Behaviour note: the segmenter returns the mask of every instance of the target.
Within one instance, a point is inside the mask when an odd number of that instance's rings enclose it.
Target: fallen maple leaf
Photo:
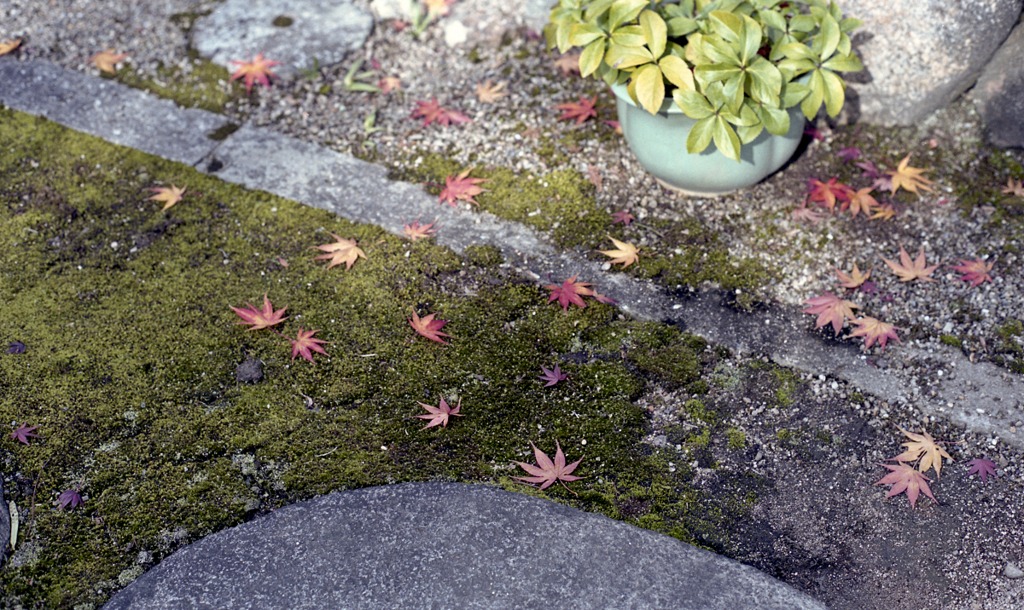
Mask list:
[[[532,476],[512,478],[532,484],[540,483],[540,490],[545,489],[557,481],[569,490],[564,483],[578,480],[582,477],[571,475],[583,458],[573,463],[566,465],[566,459],[557,441],[556,442],[556,454],[553,462],[545,453],[540,450],[531,442],[531,447],[533,448],[537,465],[528,464],[521,462],[515,463]]]
[[[849,289],[855,289],[861,286],[871,275],[872,270],[862,273],[859,269],[858,265],[855,263],[852,271],[849,275],[837,268],[833,269],[840,281],[840,286]]]
[[[942,458],[952,460],[951,456],[924,430],[920,435],[900,428],[900,431],[911,440],[900,445],[906,447],[905,451],[891,460],[903,463],[917,462],[919,471],[923,473],[932,468],[936,471],[937,476],[941,476]]]
[[[847,317],[853,319],[855,315],[852,309],[859,309],[860,306],[848,300],[844,300],[829,291],[817,297],[813,297],[805,301],[807,308],[802,311],[808,314],[817,315],[816,328],[831,324],[835,334],[839,335]]]
[[[429,314],[420,318],[413,309],[412,316],[408,321],[416,333],[432,341],[447,345],[448,343],[442,337],[450,337],[450,335],[441,331],[441,329],[449,322],[444,320],[435,320],[435,313]]]
[[[401,81],[399,77],[395,76],[387,76],[379,79],[377,86],[381,94],[387,94],[393,91],[397,91],[401,90]]]
[[[992,278],[989,274],[994,265],[994,262],[986,262],[982,259],[977,259],[969,261],[961,259],[958,265],[952,267],[953,270],[961,274],[960,280],[970,283],[971,288],[976,287],[985,282],[992,282]]]
[[[179,188],[173,185],[169,187],[153,187],[149,189],[154,195],[148,198],[148,200],[162,202],[164,205],[161,211],[165,211],[181,201],[187,187]]]
[[[823,213],[817,210],[807,206],[805,201],[791,212],[791,217],[795,220],[816,224],[821,221],[824,217]]]
[[[449,14],[449,7],[457,0],[422,0],[423,4],[427,9],[428,15],[432,17],[443,16]]]
[[[429,421],[423,429],[427,429],[432,427],[439,426],[446,427],[450,416],[463,416],[459,412],[461,408],[461,397],[456,407],[450,407],[442,396],[438,406],[432,406],[421,402],[417,403],[430,413],[415,416]]]
[[[602,122],[611,128],[615,133],[619,135],[623,135],[621,124],[619,121],[611,120],[606,120]]]
[[[1021,180],[1016,180],[1011,177],[1008,179],[1007,184],[1001,191],[1002,194],[1008,194],[1017,197],[1024,198],[1024,182]]]
[[[122,53],[118,53],[112,49],[107,49],[92,56],[90,60],[100,71],[109,74],[115,74],[117,70],[115,65],[128,57],[128,54]]]
[[[329,260],[327,268],[328,269],[341,264],[345,264],[348,271],[360,257],[366,259],[364,251],[357,246],[357,241],[353,239],[346,239],[332,233],[331,235],[336,241],[332,243],[318,246],[314,248],[327,253],[314,257],[314,260]]]
[[[30,443],[30,439],[40,437],[36,432],[39,426],[31,426],[27,424],[23,424],[11,432],[10,437],[11,439],[23,444],[27,445]]]
[[[882,191],[889,190],[892,184],[891,177],[883,173],[873,162],[867,160],[853,164],[862,170],[862,176],[873,181],[871,187]]]
[[[467,177],[473,168],[469,168],[457,175],[445,177],[445,187],[439,195],[439,201],[443,202],[447,202],[450,206],[455,207],[457,201],[461,200],[475,205],[479,205],[474,197],[486,191],[479,186],[479,185],[487,181],[487,179]]]
[[[567,53],[561,55],[552,62],[553,66],[559,70],[563,76],[567,76],[571,74],[578,74],[580,71],[579,65],[580,57],[580,53]]]
[[[870,194],[874,190],[870,187],[866,187],[850,193],[849,200],[842,205],[841,209],[849,209],[852,217],[856,217],[860,211],[870,218],[875,209],[879,208],[881,204]]]
[[[887,220],[895,217],[896,211],[892,204],[882,204],[869,217],[870,220]]]
[[[6,351],[7,354],[22,354],[27,350],[26,346],[22,341],[15,340],[8,344]]]
[[[481,103],[492,104],[496,102],[507,95],[505,88],[508,83],[502,82],[495,83],[489,79],[484,82],[477,84],[475,90],[477,98]]]
[[[61,510],[70,510],[83,505],[83,500],[78,490],[74,489],[68,489],[61,493],[58,498],[58,505]]]
[[[590,288],[591,284],[584,282],[576,282],[577,276],[573,276],[559,285],[548,285],[544,287],[551,291],[549,297],[549,303],[557,300],[563,311],[567,311],[570,304],[574,304],[581,308],[587,307],[582,297],[587,296],[594,296],[595,292]]]
[[[10,53],[19,47],[22,43],[22,38],[15,38],[0,42],[0,56]]]
[[[597,118],[597,113],[595,106],[598,98],[595,95],[591,100],[581,96],[577,102],[569,102],[556,105],[556,108],[563,111],[558,120],[575,120],[578,126],[590,118]]]
[[[908,166],[910,156],[909,154],[899,162],[896,169],[887,172],[891,179],[890,194],[894,194],[899,188],[916,193],[920,190],[932,192],[933,190],[929,185],[933,182],[922,175],[927,170]]]
[[[295,339],[289,338],[292,348],[291,359],[294,360],[299,355],[307,361],[313,362],[312,352],[316,352],[324,355],[328,355],[320,345],[328,342],[312,337],[318,330],[305,331],[301,326]]]
[[[891,472],[874,484],[879,485],[890,485],[891,487],[886,496],[888,498],[905,492],[912,508],[914,508],[917,500],[921,492],[937,503],[928,485],[929,479],[920,472],[907,464],[901,463],[895,465],[881,464]]]
[[[435,122],[444,126],[449,126],[453,123],[464,123],[472,121],[469,117],[459,112],[441,107],[436,98],[433,98],[430,102],[422,101],[415,101],[416,107],[413,111],[412,118],[423,118],[422,126],[426,127]]]
[[[622,224],[625,226],[629,226],[636,218],[633,214],[626,210],[622,210],[611,213],[611,216],[613,220],[613,224]]]
[[[927,266],[926,262],[923,247],[919,249],[917,257],[912,261],[909,255],[901,244],[900,247],[900,263],[884,258],[882,259],[898,277],[903,282],[908,282],[917,279],[927,282],[935,282],[930,276],[938,267],[938,265]]]
[[[889,339],[893,340],[897,343],[901,343],[896,332],[896,327],[892,324],[882,322],[872,317],[863,316],[856,319],[851,322],[858,328],[851,332],[850,337],[862,337],[864,342],[864,350],[868,349],[877,342],[883,352]]]
[[[252,304],[246,303],[246,308],[229,307],[244,321],[239,322],[240,324],[253,325],[247,330],[258,330],[271,327],[278,324],[286,319],[283,315],[287,307],[275,311],[266,294],[265,293],[263,306],[261,310],[257,310]]]
[[[420,239],[426,239],[436,234],[436,230],[434,228],[434,223],[421,224],[418,220],[403,226],[403,234],[412,241],[416,241]]]
[[[827,208],[831,213],[834,209],[838,201],[848,204],[854,191],[848,186],[842,183],[838,182],[837,178],[830,178],[826,183],[816,179],[810,179],[808,185],[809,191],[807,197],[808,202],[816,203],[822,207]]]
[[[556,364],[553,369],[549,369],[541,365],[542,373],[539,377],[540,380],[546,382],[544,387],[551,387],[562,381],[567,379],[567,375],[563,373],[558,365]]]
[[[230,76],[229,80],[244,79],[247,94],[250,94],[253,84],[258,84],[264,87],[270,87],[270,77],[276,77],[276,74],[269,69],[281,63],[264,58],[263,53],[259,53],[248,62],[236,60],[229,62],[239,67]]]
[[[836,154],[839,158],[847,162],[855,160],[861,156],[861,150],[857,147],[849,147],[838,150]]]
[[[968,475],[977,474],[982,483],[986,482],[988,476],[996,477],[996,464],[992,461],[986,458],[976,458],[967,463],[970,467],[968,471]]]
[[[609,236],[608,238],[613,242],[615,249],[598,251],[602,254],[610,258],[609,264],[622,264],[625,269],[632,264],[637,262],[639,258],[639,249],[631,243],[623,242]]]

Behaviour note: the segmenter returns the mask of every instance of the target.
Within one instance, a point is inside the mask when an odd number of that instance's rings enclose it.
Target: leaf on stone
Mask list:
[[[162,202],[164,205],[161,211],[164,211],[172,207],[182,199],[187,187],[179,188],[173,185],[169,187],[151,187],[149,190],[155,194],[147,200]]]
[[[267,295],[265,294],[262,309],[257,310],[253,305],[247,303],[245,308],[230,307],[238,316],[242,318],[241,324],[250,326],[249,330],[259,330],[272,327],[288,318],[283,315],[287,307],[275,311]]]
[[[1015,197],[1024,198],[1024,181],[1020,180],[1015,180],[1013,177],[1008,178],[1006,186],[1001,191],[1002,194],[1007,194]]]
[[[636,218],[633,214],[626,210],[620,210],[610,214],[613,220],[613,224],[622,224],[625,226],[629,226]]]
[[[908,166],[910,156],[909,154],[899,162],[896,169],[887,172],[891,180],[890,194],[894,194],[899,188],[919,194],[917,190],[932,192],[933,190],[929,185],[933,182],[922,175],[927,170]]]
[[[0,56],[8,54],[12,52],[19,47],[22,43],[22,38],[14,38],[8,40],[0,41]]]
[[[343,264],[345,264],[347,271],[351,268],[359,258],[367,259],[363,250],[357,246],[357,241],[353,239],[346,239],[332,233],[331,235],[336,241],[332,243],[317,246],[314,248],[326,253],[315,257],[314,260],[328,260],[327,269]]]
[[[584,296],[594,296],[595,292],[590,288],[591,284],[586,282],[577,282],[577,276],[573,276],[559,285],[548,285],[544,287],[550,291],[549,302],[557,301],[566,312],[570,304],[583,308],[587,306],[583,299]]]
[[[855,263],[852,271],[849,275],[836,267],[834,270],[840,282],[840,286],[849,289],[856,289],[862,285],[871,275],[872,270],[862,273],[857,264]]]
[[[479,185],[487,181],[486,179],[468,177],[473,168],[469,168],[458,174],[453,176],[447,176],[445,179],[445,187],[439,195],[439,202],[447,202],[450,206],[455,207],[458,201],[465,201],[475,205],[479,205],[474,197],[486,191],[479,186]]]
[[[416,107],[413,111],[412,118],[423,118],[422,126],[426,127],[435,122],[446,127],[455,124],[465,123],[472,121],[469,117],[457,111],[445,108],[440,105],[435,97],[428,101],[415,101]]]
[[[582,477],[571,475],[583,459],[566,465],[566,458],[556,440],[556,452],[554,461],[531,442],[537,464],[535,465],[519,462],[515,463],[531,476],[512,478],[531,484],[539,484],[542,491],[556,482],[558,482],[567,489],[565,482],[577,481]]]
[[[92,56],[90,59],[94,66],[102,72],[109,74],[116,74],[117,70],[116,65],[128,57],[128,54],[122,53],[118,53],[113,49],[107,49]]]
[[[426,239],[431,237],[437,233],[433,223],[421,224],[418,220],[403,226],[403,234],[411,241],[416,241],[420,239]]]
[[[891,472],[874,484],[891,486],[886,496],[888,498],[905,492],[911,507],[915,508],[917,499],[922,492],[928,497],[937,502],[934,497],[928,485],[930,480],[910,465],[903,463],[894,465],[888,464],[881,464]]]
[[[896,332],[896,327],[892,324],[882,322],[876,318],[864,316],[853,320],[851,323],[857,327],[850,335],[850,337],[861,337],[864,342],[864,349],[867,350],[877,343],[883,352],[888,341],[892,340],[899,344],[900,342]]]
[[[450,335],[441,331],[441,330],[449,321],[435,319],[436,313],[431,313],[421,318],[413,309],[409,323],[416,333],[432,341],[447,345],[448,343],[442,337],[450,337]]]
[[[884,258],[882,259],[898,277],[903,282],[907,282],[919,279],[926,282],[934,282],[935,280],[929,276],[938,268],[938,265],[927,265],[923,248],[920,248],[916,258],[913,261],[901,244],[899,255],[900,259],[900,263]]]
[[[985,457],[972,459],[968,464],[969,468],[968,472],[968,476],[976,474],[983,484],[989,476],[997,477],[996,464]]]
[[[540,380],[546,382],[544,387],[550,387],[555,385],[561,381],[565,380],[569,377],[561,371],[560,367],[556,364],[552,369],[548,369],[547,367],[541,366],[542,373],[539,377]]]
[[[30,444],[30,439],[40,437],[37,433],[38,426],[31,426],[27,424],[22,424],[11,432],[10,437],[13,440],[26,445]]]
[[[79,491],[75,489],[68,489],[61,493],[58,498],[58,507],[63,510],[70,510],[82,506],[84,503]]]
[[[578,126],[590,118],[597,118],[597,112],[595,108],[597,100],[597,95],[589,99],[581,96],[577,102],[569,102],[556,105],[557,109],[563,111],[558,120],[574,120]]]
[[[318,330],[305,331],[301,326],[298,330],[296,338],[288,338],[292,348],[291,357],[293,361],[298,355],[310,362],[314,362],[312,352],[316,352],[327,356],[326,351],[320,346],[328,342],[314,337]]]
[[[419,402],[419,405],[429,412],[425,414],[418,415],[415,417],[429,421],[423,429],[426,429],[437,426],[446,427],[449,421],[449,416],[464,416],[459,412],[461,408],[461,398],[456,406],[450,407],[443,397],[440,397],[440,401],[438,406],[434,406]]]
[[[495,103],[507,95],[505,88],[508,83],[504,82],[495,83],[489,79],[485,81],[477,84],[475,90],[477,98],[481,103],[490,104]]]
[[[896,456],[891,460],[903,463],[917,463],[917,469],[923,473],[934,467],[937,476],[941,476],[942,459],[952,460],[951,456],[940,446],[936,443],[929,433],[922,430],[922,434],[916,434],[900,428],[901,432],[910,440],[900,445],[906,448],[904,452]]]
[[[830,212],[834,210],[838,202],[849,202],[850,198],[854,191],[848,186],[839,182],[837,178],[830,178],[826,183],[816,179],[810,179],[808,185],[808,190],[807,201],[816,204],[829,210]]]
[[[989,273],[994,266],[994,262],[987,262],[982,259],[968,260],[961,259],[958,265],[952,267],[952,269],[961,275],[960,280],[970,283],[970,287],[976,287],[985,282],[992,282],[992,278]]]
[[[853,319],[855,315],[852,309],[859,309],[860,306],[848,300],[845,300],[829,292],[827,292],[817,297],[813,297],[805,301],[806,308],[803,313],[817,315],[816,328],[831,324],[835,334],[839,335],[847,318]]]
[[[615,248],[608,250],[601,250],[600,253],[610,258],[609,264],[622,264],[624,269],[637,262],[639,258],[639,249],[631,243],[623,242],[609,236]]]
[[[229,80],[243,79],[246,89],[246,93],[249,94],[254,84],[258,84],[264,87],[270,87],[270,77],[276,77],[276,74],[269,69],[280,64],[280,62],[265,58],[262,53],[258,53],[249,61],[231,60],[231,63],[239,67],[230,75]]]

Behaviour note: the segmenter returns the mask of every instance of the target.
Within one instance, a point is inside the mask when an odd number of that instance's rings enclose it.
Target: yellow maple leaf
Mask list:
[[[639,251],[637,247],[630,243],[623,242],[609,236],[609,238],[613,243],[616,249],[608,250],[603,250],[599,252],[611,258],[610,264],[623,264],[623,269],[638,261],[639,257],[638,255]]]
[[[901,244],[900,246],[900,263],[884,258],[882,259],[898,277],[903,282],[908,282],[917,279],[926,282],[932,282],[937,281],[929,276],[938,268],[938,265],[927,265],[923,248],[920,248],[916,258],[913,261]]]
[[[487,81],[477,84],[475,89],[478,100],[482,103],[491,104],[506,96],[508,94],[504,90],[507,83],[503,82],[495,83],[489,79]]]
[[[924,191],[933,192],[929,185],[933,182],[922,175],[926,169],[912,167],[908,165],[910,157],[909,154],[898,163],[897,169],[886,172],[891,176],[891,194],[894,194],[900,188],[912,192],[917,193],[919,188]]]
[[[922,430],[922,434],[916,434],[900,428],[900,431],[911,440],[901,444],[907,450],[892,459],[899,462],[911,462],[918,461],[918,470],[923,473],[932,468],[936,471],[937,476],[941,476],[942,458],[952,461],[951,456],[933,440],[930,434]]]
[[[1001,191],[1001,193],[1017,197],[1024,198],[1024,181],[1020,180],[1016,180],[1011,177],[1007,180],[1007,184]],[[0,56],[4,53],[0,52]]]
[[[100,71],[109,74],[115,74],[117,70],[115,66],[129,56],[125,53],[118,53],[113,49],[107,49],[92,56],[91,61]]]
[[[173,185],[169,187],[155,187],[148,189],[154,193],[148,200],[162,202],[165,204],[161,211],[166,210],[173,206],[181,200],[185,192],[187,187],[179,188]]]
[[[836,274],[840,281],[840,286],[850,289],[855,289],[861,286],[870,276],[872,271],[870,269],[866,272],[862,273],[859,269],[858,265],[855,263],[852,271],[849,275],[837,268],[834,269]]]
[[[0,42],[0,56],[7,54],[13,51],[19,47],[22,42],[22,38],[15,38],[13,39],[7,40]]]
[[[346,270],[350,269],[353,265],[360,257],[365,259],[366,255],[357,245],[356,239],[346,239],[332,233],[331,235],[336,241],[333,243],[316,246],[315,248],[327,253],[325,254],[316,256],[314,260],[328,260],[328,269],[341,264],[345,264]]]

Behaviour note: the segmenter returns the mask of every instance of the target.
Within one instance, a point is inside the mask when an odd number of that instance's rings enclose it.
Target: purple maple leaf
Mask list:
[[[11,432],[10,437],[11,439],[26,445],[28,445],[31,438],[36,438],[40,435],[36,434],[37,426],[31,426],[27,424],[23,424]]]
[[[551,370],[541,365],[542,373],[539,379],[546,382],[544,387],[548,387],[553,386],[562,381],[567,379],[567,375],[562,372],[557,364]]]
[[[613,224],[622,224],[627,226],[635,220],[635,216],[626,210],[621,210],[612,213]]]
[[[855,147],[848,147],[840,150],[836,153],[838,157],[845,161],[849,162],[855,160],[861,156],[861,152],[859,148]]]
[[[11,354],[21,354],[25,352],[27,348],[21,341],[16,340],[8,344],[6,351],[6,353]]]
[[[968,471],[968,475],[977,474],[982,483],[986,482],[988,476],[998,476],[996,473],[996,464],[992,461],[986,458],[975,458],[969,462],[970,469]]]
[[[83,500],[78,490],[74,489],[69,489],[62,492],[58,498],[59,509],[70,510],[83,505]]]

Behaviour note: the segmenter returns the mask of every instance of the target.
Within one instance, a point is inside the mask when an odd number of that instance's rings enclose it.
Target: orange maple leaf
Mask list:
[[[531,484],[539,483],[541,491],[558,481],[565,488],[565,482],[579,481],[581,477],[571,474],[581,462],[582,458],[570,464],[566,464],[566,458],[556,440],[556,452],[554,461],[531,442],[537,465],[528,464],[521,462],[515,462],[531,476],[512,478]]]
[[[327,269],[341,264],[345,264],[348,271],[360,257],[366,259],[364,251],[357,246],[357,241],[353,239],[346,239],[332,233],[332,236],[336,241],[332,243],[320,245],[314,248],[327,253],[325,254],[316,256],[313,260],[329,260]]]
[[[937,503],[928,485],[929,479],[916,469],[904,463],[894,465],[881,464],[891,472],[874,484],[879,485],[890,485],[891,487],[886,496],[888,498],[905,492],[912,508],[914,508],[917,500],[921,492]]]
[[[961,274],[960,280],[971,283],[969,284],[973,288],[985,282],[992,282],[992,278],[989,273],[994,266],[994,262],[987,262],[982,259],[968,260],[961,259],[958,265],[952,267],[953,270]]]
[[[819,296],[808,299],[805,303],[808,307],[802,311],[808,314],[817,315],[816,328],[831,324],[836,335],[839,335],[847,317],[853,319],[855,315],[852,309],[859,309],[860,306],[850,301],[841,299],[829,291]]]
[[[432,427],[439,426],[446,427],[450,416],[463,416],[460,412],[461,406],[461,398],[455,407],[450,407],[443,397],[440,397],[440,401],[438,406],[434,406],[419,402],[419,405],[429,412],[425,414],[418,415],[415,417],[429,421],[423,429],[427,429]]]
[[[559,285],[548,285],[544,287],[551,291],[549,297],[549,302],[557,301],[565,312],[571,303],[581,308],[587,307],[582,298],[584,296],[595,296],[596,293],[590,288],[591,284],[584,282],[576,282],[577,276],[573,276]]]
[[[13,39],[7,40],[0,42],[0,56],[10,53],[16,49],[21,45],[23,40],[20,38],[15,38]]]
[[[858,265],[855,263],[852,271],[849,275],[837,268],[833,269],[840,281],[840,286],[849,289],[855,289],[861,286],[871,275],[872,270],[862,273],[859,269]]]
[[[1024,198],[1024,182],[1021,180],[1016,180],[1010,176],[1007,181],[1007,185],[1001,190],[1001,194],[1008,194],[1017,197]]]
[[[258,84],[264,87],[270,87],[270,77],[276,77],[276,74],[270,70],[273,66],[280,65],[280,62],[271,60],[264,58],[263,53],[259,53],[248,62],[235,60],[230,61],[239,67],[230,76],[229,80],[235,80],[243,78],[247,94],[250,94],[253,84]]]
[[[443,202],[447,202],[450,206],[455,207],[457,201],[461,200],[475,205],[479,205],[474,197],[486,191],[478,185],[488,180],[484,179],[467,177],[473,168],[469,168],[457,175],[453,176],[447,176],[445,180],[446,184],[444,188],[439,195],[439,201]]]
[[[851,322],[858,328],[852,332],[849,337],[862,337],[864,342],[864,350],[868,349],[877,342],[883,352],[889,339],[893,340],[897,343],[901,343],[896,332],[896,327],[892,324],[882,322],[872,317],[863,316],[856,319]]]
[[[884,258],[883,260],[899,278],[903,282],[908,282],[917,279],[927,282],[932,282],[937,281],[929,276],[938,268],[938,265],[927,266],[926,262],[923,247],[919,249],[917,257],[912,261],[909,255],[901,244],[900,246],[900,263]]]
[[[507,82],[501,82],[495,83],[489,79],[484,82],[477,84],[475,90],[477,98],[481,103],[492,104],[496,102],[507,95],[505,89]]]
[[[397,91],[401,90],[401,81],[399,77],[395,76],[387,76],[379,79],[377,86],[382,94],[387,94],[393,91]]]
[[[936,471],[937,476],[941,476],[942,458],[952,461],[951,456],[940,446],[936,443],[929,433],[922,430],[922,434],[916,434],[900,428],[900,430],[910,441],[901,444],[906,450],[891,460],[903,463],[918,462],[917,469],[923,473],[932,468]]]
[[[301,326],[295,339],[288,338],[292,348],[291,359],[294,360],[298,355],[306,360],[313,362],[312,352],[316,352],[324,355],[328,355],[320,345],[328,342],[312,337],[318,330],[305,331]]]
[[[840,207],[844,210],[849,208],[852,217],[856,217],[860,211],[866,216],[870,218],[875,209],[879,208],[881,204],[870,194],[873,190],[872,186],[853,191],[849,195],[849,200]]]
[[[567,53],[561,55],[552,62],[554,66],[563,76],[567,76],[571,74],[579,74],[580,72],[579,64],[580,60],[580,53]]]
[[[609,236],[609,237],[616,249],[608,250],[601,250],[600,253],[611,258],[609,264],[622,264],[624,269],[632,264],[637,262],[639,258],[639,249],[631,243],[623,242]]]
[[[894,194],[900,188],[912,192],[917,193],[918,189],[930,192],[934,191],[929,185],[933,182],[922,175],[927,170],[908,166],[910,156],[909,154],[898,163],[897,169],[886,171],[891,177],[891,194]]]
[[[591,100],[581,96],[577,102],[569,102],[556,105],[556,108],[563,111],[558,120],[575,120],[578,126],[590,118],[597,118],[597,113],[595,106],[598,98],[595,95]]]
[[[457,111],[448,109],[441,107],[436,98],[432,98],[431,102],[421,101],[415,101],[416,107],[413,111],[412,118],[423,118],[422,126],[426,127],[435,122],[447,127],[453,123],[464,123],[472,121],[469,117]]]
[[[161,211],[169,209],[181,200],[185,192],[187,187],[179,188],[173,185],[170,187],[152,187],[148,190],[156,194],[148,198],[148,200],[161,202],[165,203]]]
[[[412,316],[408,321],[416,333],[432,341],[447,345],[448,343],[442,337],[450,337],[450,335],[441,331],[441,329],[449,322],[444,320],[435,320],[435,313],[429,314],[420,318],[413,309]]]
[[[107,49],[92,56],[90,60],[100,71],[109,74],[116,74],[116,65],[128,57],[128,54],[122,53],[118,53],[113,49]]]
[[[271,327],[283,321],[288,318],[283,315],[287,307],[275,311],[267,295],[265,293],[263,306],[261,310],[257,310],[252,304],[246,303],[246,308],[229,307],[243,320],[238,324],[252,325],[248,330],[258,330]]]
[[[449,14],[449,8],[457,0],[421,0],[427,9],[428,15],[432,17],[443,16]]]
[[[888,220],[896,216],[896,211],[892,204],[882,204],[870,215],[869,220]]]
[[[433,228],[435,223],[421,224],[418,220],[403,226],[403,234],[412,241],[416,241],[420,239],[426,239],[436,234],[436,230]]]
[[[843,210],[848,205],[851,197],[854,192],[850,187],[842,183],[838,182],[837,178],[830,178],[826,183],[816,179],[809,180],[809,191],[807,197],[808,202],[816,203],[822,207],[827,208],[830,212],[834,210],[837,202],[844,202]]]

